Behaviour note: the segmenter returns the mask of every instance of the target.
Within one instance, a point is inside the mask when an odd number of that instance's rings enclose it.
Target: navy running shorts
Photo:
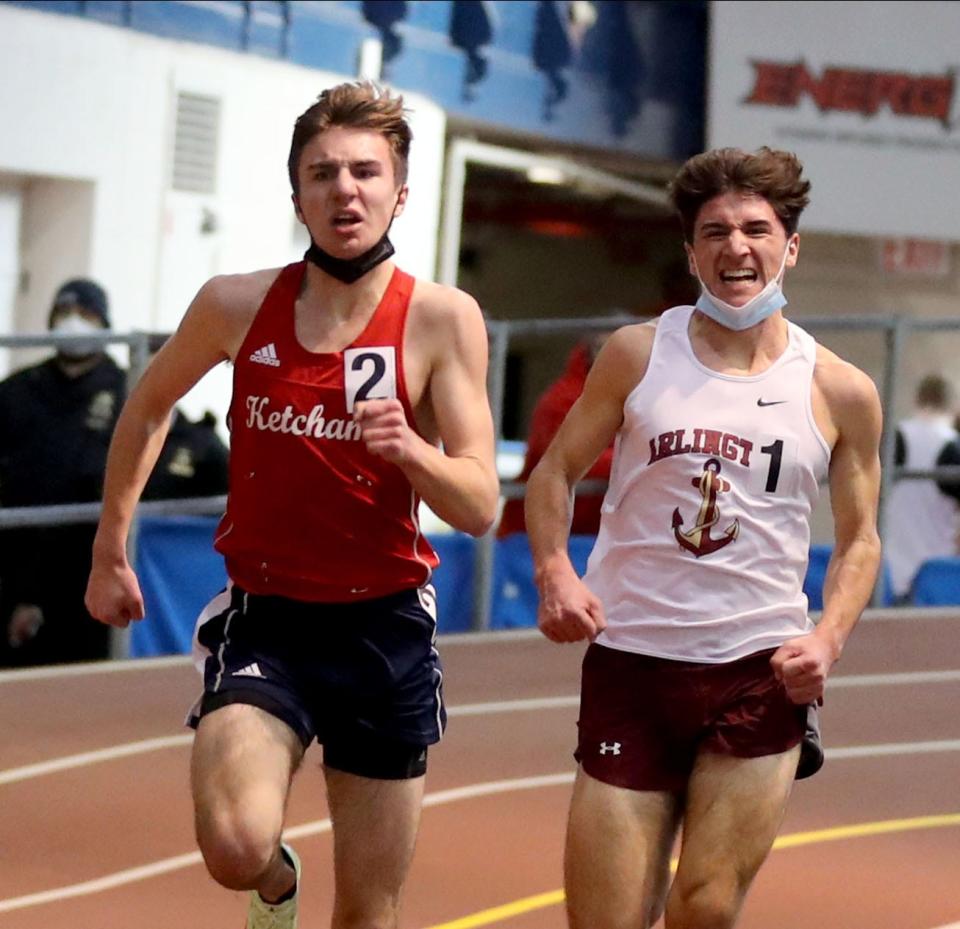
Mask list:
[[[253,704],[281,720],[294,730],[306,749],[315,737],[323,746],[326,766],[367,777],[401,779],[421,776],[426,771],[426,748],[440,740],[447,720],[442,694],[442,670],[436,644],[435,599],[432,588],[410,589],[376,599],[349,603],[307,603],[280,597],[253,595],[233,586],[213,600],[198,620],[195,643],[206,656],[203,663],[204,694],[187,721],[195,728],[203,716],[231,703]]]
[[[589,645],[583,661],[578,743],[575,757],[587,774],[605,783],[630,789],[683,792],[701,750],[746,758],[784,753],[804,740],[809,708],[792,703],[770,667],[771,649],[726,663],[714,664],[663,659],[593,644]]]

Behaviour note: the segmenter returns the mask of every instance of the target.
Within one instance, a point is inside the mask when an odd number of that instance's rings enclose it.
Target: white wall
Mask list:
[[[56,249],[33,247],[20,254],[29,288],[17,298],[18,331],[42,330],[56,284],[78,272],[99,280],[109,292],[114,329],[173,329],[193,295],[208,276],[280,265],[300,257],[305,241],[296,230],[285,166],[294,119],[329,85],[354,78],[189,43],[160,39],[121,28],[4,5],[0,7],[0,120],[0,172],[21,176],[40,199],[24,205],[23,227],[43,228],[47,216],[59,217],[54,224],[65,232]],[[399,264],[417,277],[434,278],[439,220],[445,123],[444,111],[425,98],[405,93],[415,139],[411,157],[408,208],[392,230]],[[210,197],[169,190],[176,97],[183,90],[222,98],[217,191]],[[186,401],[191,416],[204,408],[225,412],[228,386],[226,372],[218,372]],[[70,199],[80,188],[89,191],[90,214],[82,229],[75,226],[76,204]],[[218,217],[218,230],[210,236],[200,233],[199,219],[205,206]]]
[[[20,184],[11,179],[0,179],[0,331],[8,331],[13,328],[16,296],[19,285],[20,263],[19,250],[19,235],[22,198],[22,190]],[[0,349],[0,370],[5,370],[8,360],[9,350]]]
[[[39,177],[27,178],[24,186],[20,232],[20,260],[24,276],[24,287],[18,299],[15,326],[18,331],[43,331],[46,327],[53,294],[66,279],[85,274],[91,263],[91,244],[89,232],[94,220],[94,185],[90,182]]]

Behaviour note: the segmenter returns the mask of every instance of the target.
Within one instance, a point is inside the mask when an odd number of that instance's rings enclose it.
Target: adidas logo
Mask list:
[[[249,357],[249,361],[276,367],[280,367],[280,362],[277,356],[274,342],[269,344],[253,352]]]
[[[265,676],[261,671],[257,662],[254,662],[237,671],[233,672],[231,676],[244,676],[260,678],[264,678]]]

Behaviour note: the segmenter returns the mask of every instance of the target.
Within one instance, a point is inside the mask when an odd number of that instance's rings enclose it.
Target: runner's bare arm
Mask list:
[[[879,445],[882,426],[882,410],[875,386],[867,375],[828,352],[823,352],[815,376],[815,404],[827,413],[829,438],[834,439],[829,472],[830,497],[835,526],[835,544],[825,577],[823,613],[814,633],[787,641],[774,655],[770,662],[794,703],[808,703],[822,696],[826,679],[872,594],[880,563],[881,548],[876,526],[880,479]]]
[[[594,637],[605,625],[599,601],[581,582],[569,558],[567,546],[573,507],[574,487],[612,440],[622,423],[624,402],[644,374],[653,338],[654,326],[636,325],[619,330],[606,342],[590,371],[582,395],[573,406],[528,481],[525,506],[526,520],[540,597],[539,624],[545,635],[555,641],[565,642]]]
[[[368,448],[400,466],[415,490],[436,515],[456,528],[478,536],[488,531],[495,519],[499,490],[494,453],[494,431],[486,389],[487,355],[486,327],[480,310],[473,298],[454,288],[417,284],[421,287],[413,337],[410,341],[419,357],[414,360],[408,351],[408,373],[420,362],[426,374],[424,393],[429,432],[436,432],[442,444],[442,450],[419,436],[406,421],[399,401],[365,401],[357,416]]]
[[[879,445],[882,429],[882,410],[875,385],[867,375],[845,362],[839,362],[821,379],[822,389],[837,426],[838,435],[831,457],[829,479],[831,503],[835,526],[835,547],[827,570],[824,588],[824,608],[817,632],[830,639],[839,653],[872,594],[881,559],[881,545],[877,530],[877,516],[880,481]]]
[[[178,329],[156,355],[124,404],[110,446],[104,485],[103,507],[94,543],[92,572],[87,592],[87,606],[94,618],[121,626],[143,615],[138,586],[126,559],[126,541],[136,504],[162,448],[174,404],[209,370],[234,355],[252,318],[250,308],[263,285],[260,274],[214,278],[202,287],[188,309]]]

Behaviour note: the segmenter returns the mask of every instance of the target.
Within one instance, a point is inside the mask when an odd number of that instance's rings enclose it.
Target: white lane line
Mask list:
[[[202,860],[199,851],[168,858],[87,881],[0,901],[0,913],[95,893],[199,864]],[[483,783],[426,794],[422,806],[431,807],[466,799],[512,791],[562,785],[573,782],[573,771],[548,775]],[[847,747],[827,750],[827,757],[832,760],[851,758],[878,757],[897,754],[960,750],[960,739],[947,742],[929,742]],[[330,819],[323,819],[285,829],[285,837],[295,839],[322,833],[330,830]],[[939,929],[955,929],[951,926]]]
[[[108,674],[131,671],[149,671],[190,664],[192,659],[189,655],[170,656],[81,663],[0,671],[0,684],[98,674]]]
[[[932,683],[946,683],[960,681],[960,670],[939,670],[937,671],[905,672],[882,674],[865,674],[840,676],[828,679],[827,689],[874,686],[927,684]]]
[[[199,852],[192,852],[121,871],[95,879],[22,896],[0,900],[0,913],[11,911],[96,893],[200,864],[202,859]],[[483,783],[426,794],[423,801],[423,807],[434,807],[462,800],[514,791],[566,785],[574,781],[573,771],[547,775]],[[327,818],[303,824],[284,830],[284,837],[293,840],[330,831],[331,821]],[[960,924],[952,924],[938,929],[960,929]],[[838,758],[842,749],[832,753]]]
[[[17,897],[0,900],[0,913],[92,894],[199,864],[202,858],[198,851],[154,862],[150,864],[121,871],[96,879]]]
[[[199,851],[161,860],[87,881],[0,901],[0,913],[92,894],[199,864],[202,860]],[[427,794],[423,802],[423,807],[433,807],[461,800],[519,790],[536,789],[573,783],[572,771],[549,775],[489,782]],[[328,818],[300,825],[284,830],[284,838],[297,839],[329,831],[331,822]]]
[[[876,686],[893,686],[960,682],[960,670],[948,669],[944,670],[874,674],[843,675],[828,679],[827,689],[839,689]],[[551,709],[570,706],[578,706],[579,696],[560,696],[558,697],[532,698],[509,701],[496,701],[458,706],[448,708],[448,715],[453,716],[481,715],[526,710]]]
[[[178,747],[190,744],[193,739],[193,732],[183,734],[131,742],[0,771],[0,785],[12,783],[76,768],[167,748]],[[469,704],[447,708],[449,717],[486,715],[501,713],[543,710],[578,706],[580,699],[576,696]]]
[[[157,750],[190,744],[193,737],[191,733],[127,743],[0,771],[0,785],[11,783],[75,768]],[[463,717],[570,708],[579,706],[579,697],[575,695],[473,703],[448,708],[448,717]],[[960,681],[960,671],[934,671],[879,675],[850,675],[830,679],[828,689],[868,686],[944,683]],[[952,745],[952,742],[931,743],[908,743],[918,745],[937,744]]]
[[[940,740],[938,741],[908,742],[853,746],[831,749],[826,747],[825,754],[829,760],[841,760],[855,758],[870,758],[901,755],[926,754],[943,752],[960,751],[960,740]]]
[[[449,707],[447,712],[449,717],[466,716],[489,715],[501,713],[575,707],[579,706],[579,695],[521,699],[509,701],[499,701],[475,703]]]
[[[49,774],[124,757],[189,744],[194,736],[190,733],[180,735],[148,739],[58,758],[47,761],[0,771],[0,785],[11,783]]]

